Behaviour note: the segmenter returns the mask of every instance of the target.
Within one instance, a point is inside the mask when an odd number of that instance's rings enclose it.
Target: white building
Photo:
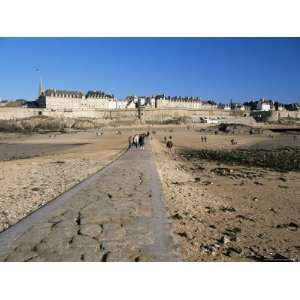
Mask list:
[[[116,100],[116,106],[117,104],[116,108],[119,109],[125,109],[127,104],[127,102],[126,101],[122,101],[118,100],[117,102]]]
[[[259,101],[257,104],[257,110],[264,111],[269,111],[271,110],[271,106],[270,103],[263,101]]]
[[[218,106],[219,109],[228,110],[226,111],[231,110],[231,106],[228,104],[224,104],[220,103]]]
[[[236,110],[241,111],[245,111],[245,106],[241,104],[242,105],[237,105],[235,108]]]
[[[279,105],[277,110],[280,111],[284,111],[286,109],[281,105]]]
[[[47,109],[53,111],[64,111],[68,112],[73,111],[80,111],[102,109],[117,109],[119,104],[113,95],[107,94],[101,91],[90,91],[85,94],[85,93],[77,91],[50,89],[45,90],[42,88],[40,88],[40,94],[37,102],[39,106]]]
[[[138,96],[134,95],[136,96],[128,96],[126,99],[127,104],[126,107],[127,109],[131,109],[141,107],[145,107],[147,106],[154,107],[155,101],[155,99],[153,98],[142,96]]]
[[[199,97],[194,98],[192,97],[183,97],[179,96],[173,97],[162,95],[157,95],[155,98],[155,107],[158,108],[180,108],[187,109],[185,108],[192,109],[208,109],[217,108],[217,105],[214,105],[206,101],[201,100]]]

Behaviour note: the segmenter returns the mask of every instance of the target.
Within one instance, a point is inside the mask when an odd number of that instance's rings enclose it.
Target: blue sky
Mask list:
[[[30,100],[36,99],[38,88],[38,80],[41,75],[47,88],[86,90],[100,89],[122,98],[130,94],[147,95],[162,93],[173,96],[177,95],[186,96],[198,96],[204,99],[212,99],[216,101],[228,102],[232,99],[241,101],[263,97],[287,102],[292,101],[300,101],[300,38],[0,38],[0,98],[7,99],[24,98]],[[40,74],[34,70],[40,68]]]

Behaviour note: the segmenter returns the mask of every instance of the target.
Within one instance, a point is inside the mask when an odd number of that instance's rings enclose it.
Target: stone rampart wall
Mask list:
[[[39,112],[43,110],[44,109],[36,109],[17,107],[0,107],[0,119],[9,120],[15,119],[19,119],[26,118],[39,115]]]
[[[104,110],[102,109],[90,110],[62,111],[53,111],[45,109],[29,108],[0,108],[0,119],[18,119],[41,115],[59,118],[92,118],[101,119],[105,122],[117,121],[139,122],[139,113],[137,109],[121,109]],[[196,110],[198,109],[154,109],[148,108],[142,111],[142,120],[144,121],[163,122],[167,120],[176,118],[200,116],[206,117],[243,118],[246,112],[236,111],[228,111],[216,109]]]
[[[45,109],[31,108],[7,108],[3,107],[5,108],[0,108],[0,119],[16,119],[29,117],[33,116],[42,115],[53,117],[64,117],[77,118],[81,117],[92,118],[114,119],[123,118],[138,118],[138,111],[135,109],[120,109],[106,110],[100,109],[92,110],[88,110],[58,111],[53,111]],[[242,116],[244,112],[234,111],[228,111],[213,109],[215,110],[207,110],[185,109],[146,109],[143,111],[145,120],[156,120],[168,118],[184,117],[195,116],[193,115],[202,116]]]
[[[256,120],[258,122],[274,122],[288,118],[295,119],[299,119],[300,117],[300,111],[254,111],[250,113]]]

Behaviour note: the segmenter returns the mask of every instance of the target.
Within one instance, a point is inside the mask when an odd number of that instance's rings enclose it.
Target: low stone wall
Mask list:
[[[74,111],[70,112],[56,111],[51,111],[45,110],[41,113],[46,116],[58,118],[82,118],[101,119],[105,123],[113,121],[129,121],[134,122],[137,118],[138,120],[138,114],[136,110],[96,110]]]
[[[300,119],[300,111],[273,111],[268,121],[275,121],[287,118],[296,119]]]
[[[5,120],[10,120],[26,118],[39,115],[42,110],[43,112],[43,109],[35,109],[19,107],[9,107],[11,108],[5,107],[0,107],[0,119]]]
[[[136,109],[130,110],[91,110],[79,111],[81,110],[73,111],[51,111],[46,109],[40,108],[42,109],[34,108],[21,108],[23,107],[16,108],[12,108],[0,107],[0,119],[5,120],[13,120],[26,118],[40,115],[52,117],[57,118],[87,118],[108,120],[127,119],[134,120],[138,118],[138,113]]]
[[[218,109],[182,109],[171,108],[167,109],[145,109],[143,118],[146,122],[151,121],[163,123],[165,121],[169,119],[176,118],[182,118],[203,117],[217,117],[221,118],[222,117],[226,118],[231,117],[243,117],[245,113],[238,111],[226,111]]]
[[[300,119],[300,111],[252,111],[251,114],[256,121],[259,122],[274,122],[286,119]]]

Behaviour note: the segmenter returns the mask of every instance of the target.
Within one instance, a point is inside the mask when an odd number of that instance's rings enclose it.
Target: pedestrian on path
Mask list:
[[[133,142],[136,148],[138,148],[139,142],[139,136],[137,133],[134,137]]]
[[[169,152],[172,153],[173,143],[171,140],[168,140],[166,145]]]
[[[231,139],[230,143],[231,141],[231,145],[236,145],[237,143],[237,141],[235,139]]]
[[[132,138],[130,135],[128,138],[128,149],[130,149],[132,145]]]
[[[139,145],[142,150],[144,150],[144,141],[145,143],[144,138],[145,138],[144,134],[141,134],[139,137]]]

